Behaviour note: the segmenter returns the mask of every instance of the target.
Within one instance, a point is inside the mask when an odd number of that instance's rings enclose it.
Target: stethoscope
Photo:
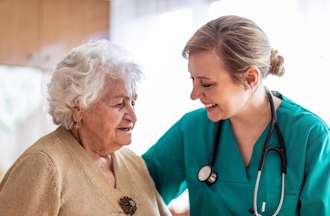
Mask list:
[[[287,167],[286,151],[283,137],[278,124],[277,120],[277,116],[275,111],[275,107],[272,94],[266,87],[266,92],[270,106],[271,112],[271,116],[270,127],[263,146],[261,157],[259,163],[256,181],[254,191],[253,210],[251,212],[257,216],[262,216],[258,212],[257,203],[257,199],[260,181],[261,176],[264,163],[267,153],[272,151],[278,153],[280,157],[281,163],[281,174],[282,178],[281,189],[281,194],[279,203],[275,212],[273,216],[279,215],[278,214],[281,209],[284,199],[285,185],[286,165]],[[213,146],[212,151],[211,159],[209,163],[205,166],[201,167],[198,173],[198,179],[200,182],[204,182],[209,186],[213,184],[217,181],[218,175],[214,168],[220,139],[220,132],[222,127],[223,121],[219,121]],[[279,146],[273,147],[268,147],[268,144],[271,138],[274,128],[278,137]]]

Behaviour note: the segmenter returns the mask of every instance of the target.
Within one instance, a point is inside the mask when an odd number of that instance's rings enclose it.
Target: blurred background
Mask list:
[[[285,59],[286,74],[280,78],[271,77],[266,80],[266,85],[273,90],[277,90],[296,102],[304,106],[330,123],[329,87],[330,73],[330,0],[154,0],[0,0],[0,25],[2,30],[0,36],[0,177],[23,151],[41,136],[56,128],[47,113],[47,83],[56,64],[70,49],[84,42],[103,38],[108,39],[124,47],[132,53],[137,63],[141,65],[146,76],[139,90],[139,97],[136,107],[138,118],[131,149],[140,155],[144,152],[179,118],[186,112],[200,107],[199,103],[189,100],[191,83],[186,60],[181,57],[181,51],[186,42],[195,31],[208,20],[224,15],[233,14],[250,18],[263,28],[270,38],[272,45]],[[169,205],[178,213],[183,212],[188,208],[188,194],[186,192]]]

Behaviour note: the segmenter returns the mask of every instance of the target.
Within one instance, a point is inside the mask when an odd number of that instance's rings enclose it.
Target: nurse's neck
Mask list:
[[[231,117],[231,124],[235,126],[247,128],[263,128],[267,126],[271,119],[271,111],[269,101],[267,96],[266,91],[261,84],[254,92],[248,100],[242,110],[236,115]],[[276,111],[282,101],[278,97],[273,97]]]
[[[257,141],[269,123],[271,119],[271,111],[269,101],[265,89],[262,87],[258,87],[258,88],[251,97],[246,104],[242,111],[237,115],[230,118],[230,120],[234,135],[242,156],[243,162],[247,167],[251,158],[254,146]],[[281,101],[277,98],[273,97],[276,110],[277,109]]]

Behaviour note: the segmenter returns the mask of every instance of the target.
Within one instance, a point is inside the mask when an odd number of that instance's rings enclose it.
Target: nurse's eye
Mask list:
[[[213,86],[210,84],[202,84],[202,87],[207,88]]]
[[[215,85],[213,84],[215,83],[200,83],[200,85],[204,88],[209,88]]]
[[[136,103],[136,101],[134,100],[132,100],[131,103],[132,106],[134,107]]]

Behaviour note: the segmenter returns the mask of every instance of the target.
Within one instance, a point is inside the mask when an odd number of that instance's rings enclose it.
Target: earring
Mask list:
[[[75,130],[78,130],[81,126],[81,122],[80,121],[78,122],[74,122],[74,125],[73,126]]]
[[[81,127],[82,114],[82,110],[79,107],[75,106],[75,108],[74,106],[72,112],[73,128],[77,130]]]

